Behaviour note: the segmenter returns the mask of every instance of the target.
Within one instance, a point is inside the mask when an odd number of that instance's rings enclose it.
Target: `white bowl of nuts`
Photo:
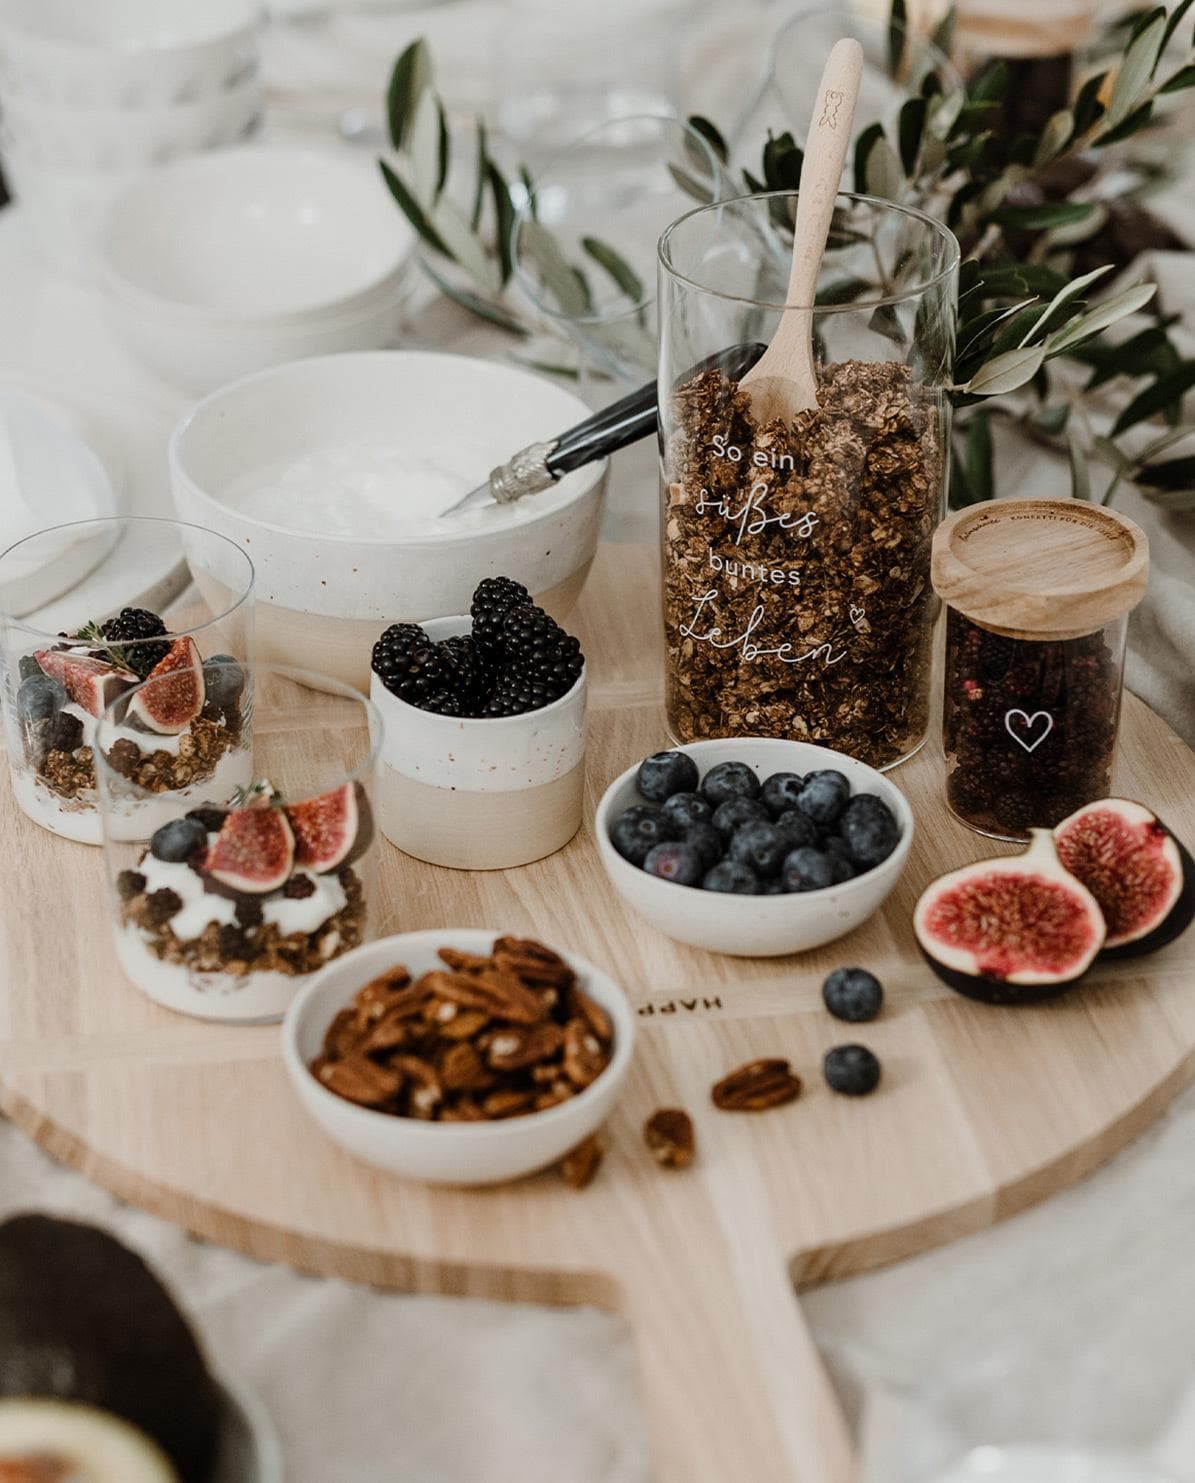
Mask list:
[[[343,1149],[377,1168],[426,1182],[459,1186],[495,1183],[518,1178],[557,1163],[597,1132],[619,1095],[632,1059],[636,1020],[620,987],[593,965],[534,942],[486,931],[437,929],[382,938],[347,954],[317,974],[292,1003],[283,1026],[283,1058],[298,1097],[314,1120]]]
[[[887,777],[860,761],[824,747],[780,739],[752,738],[704,741],[653,755],[613,780],[598,806],[595,830],[603,864],[618,893],[651,924],[679,942],[734,956],[783,956],[816,948],[852,932],[880,907],[895,885],[912,845],[913,815],[906,798]]]

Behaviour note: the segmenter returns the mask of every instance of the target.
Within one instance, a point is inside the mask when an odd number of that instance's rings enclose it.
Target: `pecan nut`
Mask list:
[[[793,1101],[800,1095],[802,1084],[785,1058],[763,1058],[748,1063],[731,1072],[712,1087],[711,1096],[715,1106],[725,1111],[757,1111],[770,1109]]]
[[[574,1147],[561,1161],[560,1172],[567,1183],[575,1189],[584,1189],[593,1181],[603,1160],[605,1152],[604,1142],[599,1135],[593,1134]]]
[[[663,1168],[682,1169],[688,1167],[693,1161],[696,1150],[695,1132],[691,1118],[684,1110],[675,1108],[660,1108],[646,1120],[643,1131],[646,1144],[653,1157]]]
[[[513,1027],[495,1032],[489,1039],[486,1048],[486,1062],[492,1069],[505,1072],[522,1070],[549,1060],[558,1055],[564,1043],[565,1034],[556,1023],[547,1022],[531,1027]]]
[[[580,1089],[589,1086],[605,1068],[608,1063],[608,1057],[600,1041],[590,1028],[587,1022],[581,1019],[572,1019],[565,1025],[564,1034],[563,1067],[565,1075]]]
[[[354,1055],[344,1059],[326,1062],[320,1069],[319,1078],[323,1085],[345,1100],[367,1107],[380,1107],[395,1100],[403,1084],[403,1076],[397,1069],[381,1066],[361,1055]]]
[[[512,974],[491,970],[469,974],[434,971],[426,975],[422,981],[433,994],[458,1006],[483,1012],[492,1018],[523,1024],[534,1024],[545,1018],[548,1011],[540,997]]]

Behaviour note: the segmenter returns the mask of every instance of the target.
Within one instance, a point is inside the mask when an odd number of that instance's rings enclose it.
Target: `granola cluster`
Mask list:
[[[365,937],[366,905],[362,880],[350,866],[337,872],[347,900],[343,908],[311,932],[282,933],[276,923],[263,921],[260,901],[249,898],[238,900],[238,921],[234,924],[209,923],[197,938],[182,941],[172,931],[169,920],[183,907],[178,893],[167,888],[147,893],[145,877],[136,871],[123,871],[117,882],[123,924],[136,927],[147,950],[162,962],[181,965],[198,974],[221,973],[237,977],[267,970],[294,977],[315,971],[333,958],[359,945]],[[305,878],[296,875],[284,890]]]
[[[681,741],[736,735],[784,736],[832,746],[875,765],[888,765],[916,747],[926,730],[934,596],[930,582],[930,542],[942,510],[943,466],[938,398],[902,364],[849,361],[820,368],[819,408],[801,414],[791,425],[778,419],[756,426],[747,393],[718,370],[704,372],[677,389],[672,406],[673,433],[665,449],[665,611],[669,721]]]
[[[106,753],[107,762],[115,771],[141,788],[154,793],[183,789],[212,775],[222,756],[238,742],[240,726],[220,718],[200,715],[180,738],[177,755],[163,749],[146,751],[128,738],[119,738]]]
[[[349,1101],[398,1116],[447,1122],[492,1121],[536,1112],[558,1105],[583,1091],[606,1069],[612,1054],[613,1028],[607,1013],[579,987],[571,967],[549,948],[530,940],[502,936],[487,958],[445,947],[438,952],[445,966],[415,979],[400,965],[363,986],[350,1006],[335,1015],[311,1072],[331,1091]],[[587,1183],[600,1159],[600,1149],[577,1182]]]

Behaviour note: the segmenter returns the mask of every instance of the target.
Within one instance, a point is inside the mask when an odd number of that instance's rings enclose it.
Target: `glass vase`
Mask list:
[[[785,307],[796,193],[771,193],[703,207],[678,220],[661,238],[659,262],[662,497],[661,523],[668,722],[679,742],[730,736],[777,736],[823,744],[885,769],[907,758],[922,744],[928,726],[931,643],[937,605],[930,578],[931,537],[943,514],[959,248],[949,230],[920,212],[868,197],[841,194],[821,270],[811,331],[820,405],[789,420],[756,421],[749,389],[727,375],[715,358],[732,347],[772,341]]]

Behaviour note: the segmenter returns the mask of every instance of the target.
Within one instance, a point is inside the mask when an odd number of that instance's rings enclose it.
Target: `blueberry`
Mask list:
[[[823,1072],[827,1083],[833,1091],[849,1096],[865,1096],[874,1091],[881,1080],[881,1064],[875,1055],[863,1045],[850,1044],[833,1048],[826,1055],[823,1062]]]
[[[852,861],[860,870],[868,870],[878,865],[892,853],[900,839],[900,827],[893,813],[883,801],[874,795],[861,795],[850,801],[842,817],[840,831]]]
[[[784,813],[797,807],[798,797],[805,781],[802,776],[789,772],[780,772],[771,775],[763,782],[761,794],[762,800],[773,818],[777,818]]]
[[[702,860],[704,869],[709,870],[721,860],[725,852],[725,842],[722,836],[710,821],[699,821],[686,830],[683,837],[686,843],[698,852]]]
[[[706,869],[700,852],[689,843],[682,841],[667,841],[653,847],[645,858],[643,869],[650,875],[685,886],[699,886]]]
[[[639,792],[646,799],[661,803],[678,793],[696,791],[699,777],[697,765],[687,753],[676,751],[665,751],[649,755],[640,765],[637,778]]]
[[[725,860],[714,866],[705,876],[702,885],[705,890],[723,893],[750,895],[760,894],[760,884],[754,872],[747,866],[733,860]]]
[[[843,1021],[858,1023],[874,1020],[879,1014],[883,1003],[883,989],[878,979],[867,970],[856,967],[841,967],[832,971],[824,981],[822,989],[824,1003],[831,1014]]]
[[[48,719],[58,714],[68,702],[67,693],[62,683],[39,671],[23,679],[17,691],[17,711],[24,721],[33,721]]]
[[[31,655],[27,655],[20,658],[18,667],[20,681],[44,674],[36,658]]]
[[[784,833],[773,824],[761,821],[753,821],[742,826],[731,838],[728,853],[730,859],[747,865],[760,877],[769,878],[778,876],[785,858],[793,849]]]
[[[717,807],[713,815],[713,824],[727,840],[748,822],[769,822],[768,812],[758,800],[741,797],[728,800]]]
[[[839,884],[854,878],[857,872],[845,843],[838,835],[829,835],[823,842],[822,849],[831,860],[834,871],[834,883]]]
[[[776,825],[790,841],[790,848],[794,849],[802,846],[816,844],[818,837],[817,828],[803,812],[795,808],[784,811],[776,820]]]
[[[786,894],[782,880],[778,876],[765,880],[760,883],[759,895],[782,895]]]
[[[710,820],[713,812],[712,806],[697,792],[679,792],[670,796],[663,805],[661,812],[681,836],[696,823]]]
[[[227,707],[236,703],[245,688],[245,674],[239,663],[230,655],[223,654],[210,657],[203,665],[206,700],[218,707]]]
[[[180,818],[162,825],[151,837],[150,850],[154,857],[165,862],[181,863],[189,860],[201,848],[206,848],[207,838],[206,830],[196,819]]]
[[[208,833],[219,833],[227,816],[227,810],[217,806],[204,805],[187,812],[185,818],[199,822]]]
[[[797,798],[797,806],[815,823],[821,825],[831,825],[842,812],[850,796],[850,785],[845,776],[836,770],[828,769],[809,773]]]
[[[834,883],[833,865],[829,857],[820,851],[811,847],[802,847],[788,854],[783,863],[782,879],[787,892],[807,892],[826,888]]]
[[[700,790],[715,808],[733,799],[758,799],[761,789],[759,779],[752,769],[741,762],[732,761],[715,765],[702,780]]]
[[[611,841],[619,854],[636,866],[642,866],[650,849],[670,838],[673,832],[671,826],[663,818],[660,808],[649,805],[635,805],[624,812],[614,823],[611,829]]]

